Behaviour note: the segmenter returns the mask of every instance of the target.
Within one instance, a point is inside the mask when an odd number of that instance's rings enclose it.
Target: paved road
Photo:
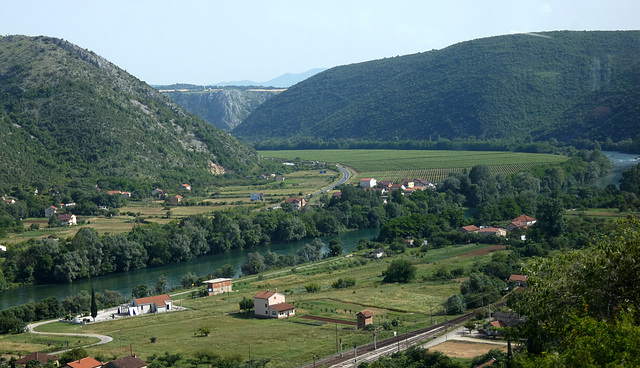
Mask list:
[[[335,188],[337,186],[343,184],[349,180],[351,176],[350,171],[344,167],[339,165],[336,165],[341,174],[341,179],[338,181],[325,188],[315,192],[310,195],[312,197],[331,190]]]

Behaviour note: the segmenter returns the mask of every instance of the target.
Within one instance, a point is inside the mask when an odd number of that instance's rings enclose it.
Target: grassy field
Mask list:
[[[373,177],[379,180],[393,180],[423,178],[435,182],[443,180],[450,171],[461,171],[480,164],[489,166],[492,173],[500,173],[509,174],[521,171],[536,166],[557,164],[568,160],[563,156],[544,154],[536,154],[513,152],[461,151],[413,150],[283,150],[281,151],[258,151],[265,157],[281,158],[291,160],[298,158],[305,160],[315,160],[334,163],[340,163],[353,168],[362,174],[352,179],[357,180],[360,176]]]
[[[7,335],[0,335],[0,346],[3,354],[7,354],[19,356],[25,356],[35,351],[47,353],[68,348],[81,347],[98,342],[98,338],[83,337],[61,336],[30,334],[9,334]],[[55,326],[56,330],[64,329],[64,326]],[[82,333],[79,329],[77,332]]]
[[[489,261],[491,248],[485,245],[470,244],[421,253],[414,249],[404,255],[380,260],[370,260],[360,255],[330,259],[322,263],[296,267],[294,271],[288,269],[266,272],[256,277],[235,280],[233,293],[203,298],[174,297],[175,305],[186,307],[186,311],[126,318],[73,328],[65,324],[54,324],[41,327],[51,331],[62,328],[64,332],[74,332],[81,329],[87,333],[107,334],[114,337],[114,341],[106,345],[88,348],[90,355],[121,356],[128,352],[130,347],[145,360],[153,355],[180,352],[187,357],[201,351],[215,351],[224,355],[238,354],[244,359],[249,358],[249,349],[253,355],[273,358],[270,367],[293,367],[312,360],[312,356],[326,356],[336,352],[336,332],[346,348],[372,342],[372,333],[357,330],[350,326],[311,321],[296,317],[285,320],[259,319],[239,312],[238,304],[243,297],[251,298],[257,291],[276,288],[287,295],[287,302],[296,306],[297,316],[310,315],[355,321],[357,313],[365,309],[374,313],[374,324],[379,325],[386,321],[400,320],[400,332],[430,326],[433,312],[434,323],[443,321],[442,303],[459,290],[461,279],[444,282],[425,281],[441,267],[448,269],[462,267],[468,270]],[[382,273],[395,257],[403,257],[411,260],[418,270],[416,280],[408,284],[387,284],[382,282]],[[345,277],[356,277],[356,286],[344,289],[333,289],[330,283]],[[304,286],[313,281],[322,287],[318,293],[307,293]],[[199,327],[209,327],[211,336],[201,337],[194,333]],[[378,331],[378,339],[392,336],[393,331]],[[157,337],[157,341],[151,344],[151,337]]]

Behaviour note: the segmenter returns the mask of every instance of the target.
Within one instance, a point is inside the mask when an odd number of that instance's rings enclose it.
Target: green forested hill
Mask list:
[[[453,138],[462,137],[523,139],[528,136],[544,135],[563,122],[565,111],[597,92],[606,90],[640,60],[640,31],[610,32],[563,32],[544,32],[537,35],[520,34],[487,38],[465,42],[440,50],[337,67],[316,75],[294,86],[258,107],[233,133],[244,140],[268,137],[290,137],[351,138],[376,140]]]
[[[7,36],[0,38],[0,186],[30,183],[37,179],[47,182],[105,176],[154,181],[166,180],[179,182],[190,178],[208,176],[208,172],[241,171],[254,167],[258,161],[256,153],[229,135],[185,112],[155,90],[94,53],[59,39],[44,37]]]

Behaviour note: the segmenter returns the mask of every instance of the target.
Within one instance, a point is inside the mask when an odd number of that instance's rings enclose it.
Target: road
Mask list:
[[[335,188],[337,186],[343,184],[349,180],[351,176],[350,171],[344,167],[336,164],[337,169],[340,171],[341,175],[341,179],[327,187],[311,194],[310,197],[312,197],[331,190]]]
[[[35,328],[41,325],[49,323],[57,322],[59,320],[49,320],[47,321],[43,321],[27,325],[27,331],[31,333],[46,335],[66,336],[73,337],[87,337],[98,338],[100,341],[96,343],[83,346],[83,347],[99,345],[105,344],[112,341],[113,339],[112,337],[104,335],[94,334],[67,333],[40,332],[36,331],[35,332]],[[58,355],[63,353],[72,349],[71,348],[49,353],[47,354],[54,355]]]

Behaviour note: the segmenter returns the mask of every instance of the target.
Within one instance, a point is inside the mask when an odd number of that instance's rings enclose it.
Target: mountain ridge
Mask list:
[[[267,138],[298,138],[388,140],[426,140],[442,138],[489,139],[534,139],[552,129],[565,112],[580,98],[598,90],[606,89],[615,78],[640,59],[640,31],[598,31],[588,32],[557,31],[540,33],[535,37],[524,34],[491,37],[464,42],[439,50],[335,67],[307,79],[261,105],[231,133],[246,141]]]

